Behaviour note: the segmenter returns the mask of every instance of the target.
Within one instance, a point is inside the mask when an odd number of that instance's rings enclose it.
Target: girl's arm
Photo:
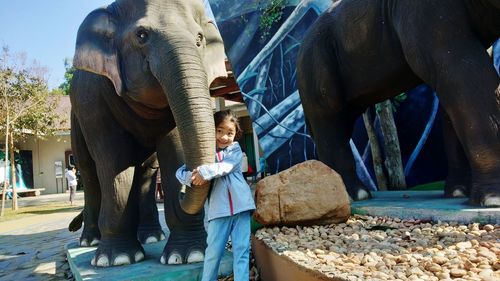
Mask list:
[[[184,163],[176,172],[176,177],[180,183],[184,185],[191,186],[192,178],[192,172],[188,170],[187,169],[186,165]]]
[[[201,165],[197,169],[200,174],[204,180],[208,181],[214,178],[220,177],[228,174],[240,168],[242,159],[242,150],[237,142],[230,146],[224,154],[222,161],[217,163]]]

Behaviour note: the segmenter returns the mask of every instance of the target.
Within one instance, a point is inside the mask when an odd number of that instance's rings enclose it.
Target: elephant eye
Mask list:
[[[202,45],[203,37],[204,36],[200,33],[198,33],[196,39],[196,46],[199,47]]]
[[[148,40],[149,36],[148,32],[144,29],[143,30],[142,28],[137,30],[136,35],[139,43],[141,44],[145,44]]]

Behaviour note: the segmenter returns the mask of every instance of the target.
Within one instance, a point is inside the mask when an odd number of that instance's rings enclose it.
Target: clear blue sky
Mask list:
[[[28,62],[35,60],[41,65],[48,68],[48,83],[50,89],[59,86],[64,80],[64,59],[73,57],[77,31],[80,24],[88,13],[96,8],[109,4],[113,0],[0,0],[0,47],[5,45],[9,47],[11,53],[25,52],[27,56]]]

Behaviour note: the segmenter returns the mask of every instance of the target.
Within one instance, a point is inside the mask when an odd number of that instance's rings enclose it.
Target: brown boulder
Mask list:
[[[260,223],[264,225],[298,225],[327,224],[345,222],[351,214],[350,201],[344,184],[340,175],[326,165],[319,161],[315,160],[309,160],[294,166],[277,174],[264,178],[257,183],[255,195],[257,208],[254,214],[254,218]]]

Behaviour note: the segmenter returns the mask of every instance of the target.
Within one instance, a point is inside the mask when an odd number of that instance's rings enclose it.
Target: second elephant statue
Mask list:
[[[354,122],[368,107],[423,83],[427,84],[437,92],[443,111],[444,119],[444,136],[449,168],[445,189],[445,197],[469,196],[469,202],[473,205],[489,207],[500,206],[500,79],[486,50],[500,35],[500,0],[420,0],[341,0],[333,4],[310,28],[301,46],[297,62],[299,91],[308,126],[317,145],[319,159],[340,173],[352,198],[358,200],[369,197],[369,193],[356,178],[354,161],[349,144]]]
[[[227,75],[224,62],[225,55],[222,39],[214,23],[206,15],[201,0],[151,0],[147,1],[117,0],[106,7],[96,9],[87,16],[79,28],[74,59],[75,70],[70,95],[72,107],[72,146],[85,188],[84,228],[81,238],[81,244],[99,243],[92,264],[101,267],[134,263],[144,259],[145,253],[137,237],[161,239],[161,230],[156,222],[150,219],[150,212],[156,212],[153,197],[145,194],[150,191],[151,178],[159,162],[165,188],[165,215],[170,234],[161,259],[162,263],[176,263],[195,262],[203,259],[206,235],[203,224],[203,205],[208,192],[208,186],[188,188],[184,196],[179,196],[180,186],[171,172],[185,162],[190,169],[214,161],[215,141],[211,101],[208,86],[214,78]],[[152,208],[143,207],[150,204]]]

